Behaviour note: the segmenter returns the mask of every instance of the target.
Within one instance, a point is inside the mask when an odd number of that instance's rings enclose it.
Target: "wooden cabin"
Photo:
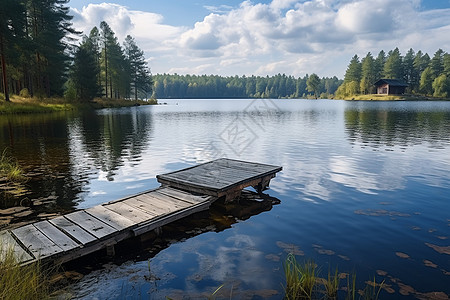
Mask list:
[[[400,95],[405,93],[405,89],[409,85],[398,79],[381,79],[374,83],[377,89],[377,94],[394,95]]]

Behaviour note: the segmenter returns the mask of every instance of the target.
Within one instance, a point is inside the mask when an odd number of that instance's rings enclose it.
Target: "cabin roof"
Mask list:
[[[374,83],[375,86],[380,86],[384,84],[387,84],[391,86],[406,87],[410,86],[401,80],[397,79],[381,79]]]

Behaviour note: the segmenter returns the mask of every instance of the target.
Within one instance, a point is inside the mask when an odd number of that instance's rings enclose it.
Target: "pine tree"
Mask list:
[[[378,55],[374,62],[375,76],[376,80],[380,79],[383,77],[383,73],[384,67],[386,60],[386,56],[384,51],[382,50],[381,50]]]
[[[413,80],[415,76],[414,64],[415,54],[414,50],[411,47],[403,59],[403,66],[404,76],[403,78],[406,83],[410,86],[409,88],[411,89],[413,84]]]
[[[20,43],[20,40],[23,36],[24,29],[25,9],[24,5],[20,1],[14,0],[4,0],[1,5],[0,14],[0,67],[2,71],[2,79],[1,81],[6,101],[10,101],[8,88],[7,61],[8,56],[12,56],[11,50]]]
[[[441,49],[440,49],[438,50],[437,50],[430,62],[429,66],[431,67],[433,77],[436,78],[444,71],[444,56],[445,52]]]
[[[152,84],[150,72],[148,68],[147,63],[145,60],[144,53],[137,45],[134,39],[129,35],[126,38],[124,43],[125,55],[128,61],[131,79],[131,89],[134,93],[135,100],[139,99],[138,98],[138,92],[141,91],[147,95],[151,90],[151,86]],[[179,91],[179,85],[178,88]]]
[[[374,92],[374,84],[376,80],[375,60],[370,52],[368,52],[366,56],[363,58],[361,63],[362,65],[362,77],[360,85],[360,92],[364,94],[370,93],[368,94],[370,94]]]
[[[430,61],[428,54],[424,54],[419,50],[416,54],[415,58],[413,63],[414,69],[413,75],[411,81],[412,85],[412,89],[415,91],[420,91],[420,84],[421,76],[423,72],[428,65]]]
[[[74,84],[77,94],[77,98],[83,101],[87,101],[91,100],[99,94],[100,88],[98,84],[98,75],[99,71],[96,59],[95,49],[91,48],[91,44],[86,38],[77,50],[74,55],[73,63],[70,74],[70,78]]]
[[[432,93],[432,84],[434,80],[433,77],[433,72],[431,67],[427,67],[422,73],[421,75],[420,84],[420,90],[423,94],[427,95],[431,95]]]
[[[384,66],[384,72],[383,77],[388,78],[395,79],[399,79],[403,78],[403,66],[402,57],[398,48],[393,49],[395,50],[390,51],[386,60],[386,62]]]
[[[358,85],[361,79],[361,75],[362,69],[361,64],[357,55],[354,55],[351,60],[346,71],[344,79],[344,82],[350,82],[354,81],[358,83]]]

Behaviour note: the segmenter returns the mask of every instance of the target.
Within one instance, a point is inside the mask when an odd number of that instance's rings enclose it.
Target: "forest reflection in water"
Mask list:
[[[101,172],[107,181],[113,181],[118,169],[125,164],[132,166],[140,163],[142,151],[149,147],[152,128],[152,115],[139,109],[88,111],[80,113],[63,112],[51,114],[1,116],[0,121],[0,148],[17,160],[23,169],[28,180],[23,185],[20,195],[8,193],[8,188],[0,196],[0,210],[17,207],[25,209],[11,210],[12,214],[0,214],[0,225],[5,226],[11,222],[18,223],[32,219],[42,219],[73,210],[89,190],[90,181]]]
[[[418,109],[403,107],[395,107],[391,105],[387,107],[377,106],[368,107],[355,104],[347,106],[344,113],[345,119],[346,131],[348,135],[348,140],[352,143],[361,143],[374,148],[379,148],[383,147],[387,149],[397,146],[404,148],[415,145],[426,143],[432,148],[443,148],[450,140],[450,113],[448,110],[432,109]]]

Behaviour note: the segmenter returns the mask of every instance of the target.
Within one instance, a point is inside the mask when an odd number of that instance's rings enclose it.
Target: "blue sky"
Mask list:
[[[314,73],[320,76],[337,76],[342,78],[349,61],[354,54],[365,56],[369,51],[375,55],[381,50],[388,51],[398,46],[403,55],[410,48],[427,52],[431,55],[440,48],[450,53],[450,0],[304,0],[225,1],[215,0],[167,0],[149,1],[139,0],[91,1],[71,0],[69,4],[73,11],[75,28],[87,32],[104,20],[110,25],[121,42],[128,33],[133,36],[145,53],[153,73],[241,75],[270,75],[281,73],[297,76]]]

